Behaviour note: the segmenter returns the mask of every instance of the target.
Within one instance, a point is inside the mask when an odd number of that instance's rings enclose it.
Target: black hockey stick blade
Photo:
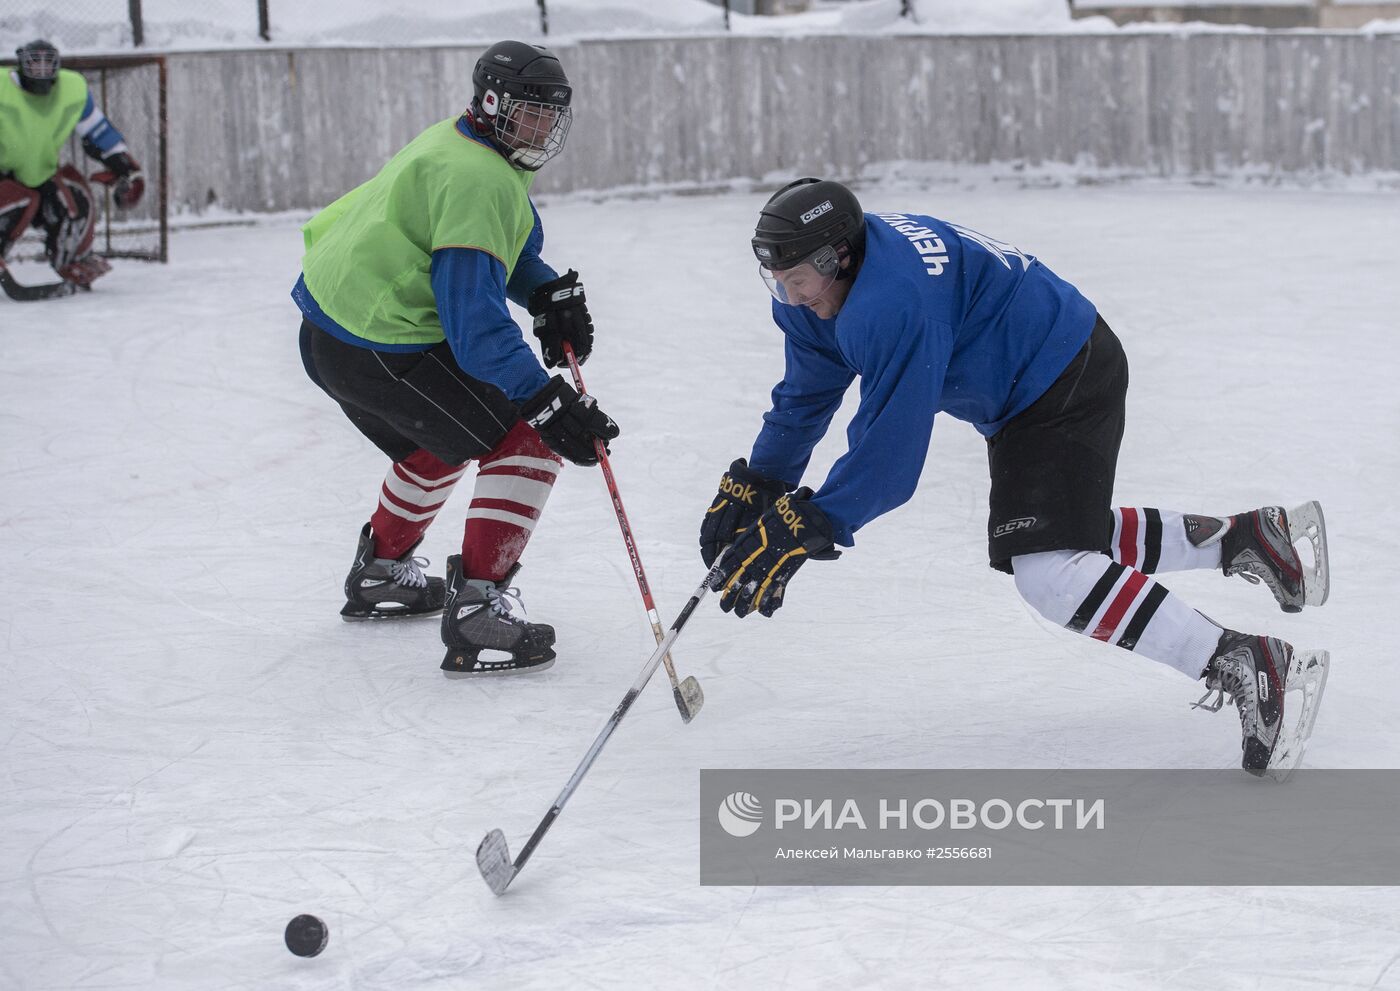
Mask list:
[[[517,871],[510,858],[508,844],[501,829],[493,829],[482,840],[476,853],[476,860],[480,873],[490,889],[497,896],[502,895],[513,881]]]
[[[77,289],[76,284],[66,281],[27,286],[17,282],[7,268],[0,267],[0,288],[9,299],[20,302],[35,301],[65,297],[74,294]]]
[[[679,683],[674,692],[675,701],[680,712],[684,723],[689,723],[698,714],[704,703],[704,697],[703,690],[694,676],[688,676]]]

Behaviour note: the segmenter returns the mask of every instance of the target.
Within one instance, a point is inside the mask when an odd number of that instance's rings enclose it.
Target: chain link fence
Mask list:
[[[170,47],[188,43],[238,44],[272,40],[268,0],[60,0],[5,0],[0,18],[0,33],[5,39],[43,37],[71,52],[117,51],[156,47]]]
[[[690,4],[672,8],[645,0],[614,0],[608,4],[587,0],[473,0],[463,5],[418,8],[398,0],[388,0],[343,11],[344,18],[327,17],[327,5],[296,0],[0,0],[0,37],[8,47],[39,36],[74,54],[256,46],[260,43],[373,46],[480,42],[505,37],[539,40],[558,35],[632,33],[700,33],[731,29],[731,15],[777,15],[810,10],[813,0],[710,0],[710,6]],[[917,18],[917,0],[877,0],[873,19]]]
[[[309,13],[298,0],[61,0],[8,0],[0,6],[0,36],[13,45],[37,36],[52,40],[63,49],[83,52],[212,45],[248,44],[278,41],[278,26],[300,38],[305,37]],[[506,16],[510,27],[540,35],[549,34],[551,13],[547,0],[488,0],[487,4]],[[382,15],[368,18],[363,41],[374,41],[385,22],[406,20],[394,3],[385,3]],[[439,19],[449,25],[454,19],[444,13]]]

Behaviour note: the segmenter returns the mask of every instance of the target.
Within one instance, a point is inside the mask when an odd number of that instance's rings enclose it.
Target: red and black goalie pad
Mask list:
[[[66,280],[85,287],[110,269],[110,263],[92,253],[96,218],[95,199],[87,179],[73,165],[63,165],[53,178],[40,187],[42,202],[39,222],[45,231],[45,253],[54,270]]]
[[[8,254],[9,249],[34,222],[40,208],[41,198],[39,191],[23,185],[13,178],[0,180],[0,259]]]

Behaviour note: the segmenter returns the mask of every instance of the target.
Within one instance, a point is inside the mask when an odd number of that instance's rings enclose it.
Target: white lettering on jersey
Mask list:
[[[893,213],[876,214],[895,230],[904,235],[919,254],[929,276],[940,276],[949,262],[946,246],[942,239],[932,229],[916,224],[904,215]]]
[[[1011,255],[1019,259],[1023,267],[1023,271],[1027,270],[1034,258],[1024,253],[1019,249],[1011,245],[955,224],[948,224],[965,240],[978,244],[994,256],[1006,267],[1010,270],[1011,264],[1007,256]]]

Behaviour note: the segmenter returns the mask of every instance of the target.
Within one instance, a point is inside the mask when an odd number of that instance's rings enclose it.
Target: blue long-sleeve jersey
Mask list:
[[[753,470],[796,485],[853,379],[860,376],[860,405],[848,429],[848,452],[838,460],[812,500],[832,522],[837,542],[849,547],[859,527],[904,503],[913,494],[924,465],[935,414],[942,412],[971,423],[988,438],[1044,394],[1088,339],[1097,316],[1094,305],[1035,258],[1011,246],[926,215],[865,214],[865,258],[844,305],[833,320],[818,319],[809,308],[773,302],[773,318],[785,335],[786,374],[776,388],[749,461]]]
[[[543,388],[549,379],[509,312],[506,299],[526,307],[530,293],[540,285],[557,277],[557,272],[540,258],[544,237],[539,213],[530,203],[534,224],[508,281],[503,262],[487,251],[458,247],[442,248],[431,253],[430,278],[439,321],[458,365],[472,377],[493,384],[519,404]],[[307,288],[304,277],[299,277],[291,295],[307,319],[347,344],[387,352],[412,352],[429,350],[432,344],[392,344],[369,341],[350,332],[323,311]],[[482,140],[459,125],[462,135]]]
[[[80,119],[74,130],[88,154],[92,157],[99,160],[113,154],[127,150],[123,135],[110,121],[97,105],[89,91]]]

